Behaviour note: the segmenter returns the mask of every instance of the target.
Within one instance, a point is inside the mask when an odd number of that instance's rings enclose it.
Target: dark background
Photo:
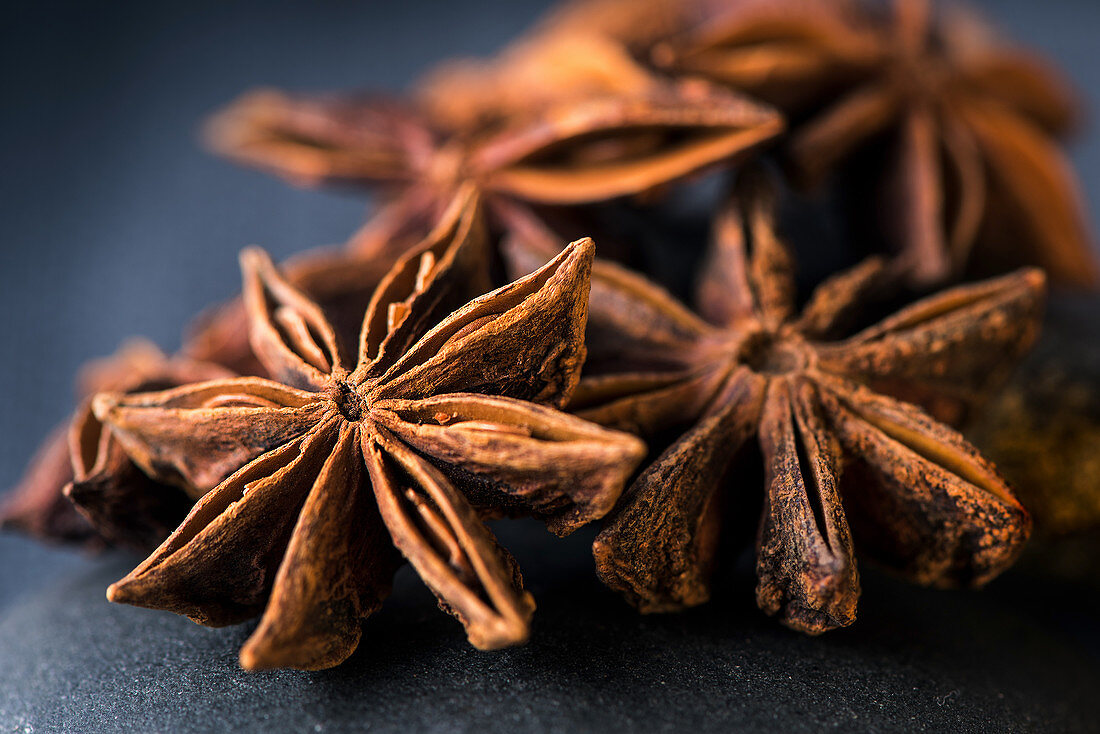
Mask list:
[[[1098,591],[1051,578],[1027,562],[979,594],[920,591],[868,571],[857,626],[814,640],[787,633],[754,611],[750,575],[736,569],[715,603],[675,618],[639,618],[596,583],[586,549],[587,536],[560,544],[538,529],[504,529],[540,605],[533,642],[524,648],[486,655],[467,648],[459,625],[435,610],[430,596],[405,572],[392,602],[366,625],[362,649],[346,666],[322,674],[243,674],[234,659],[248,628],[208,631],[170,615],[108,605],[101,593],[136,562],[122,554],[91,559],[8,535],[0,538],[0,731],[176,731],[185,729],[406,730],[764,729],[1095,731],[1100,657],[1094,626]],[[146,335],[168,350],[178,347],[180,328],[198,309],[233,292],[238,284],[236,253],[244,244],[261,244],[277,256],[343,240],[365,216],[365,202],[352,196],[299,190],[208,157],[195,144],[199,120],[244,89],[262,84],[304,90],[362,87],[401,89],[439,59],[456,55],[490,53],[523,29],[549,2],[378,2],[168,2],[48,0],[7,4],[2,43],[0,226],[0,385],[0,487],[13,485],[42,436],[71,410],[73,373],[84,360],[111,352],[128,335]],[[1092,0],[1049,2],[984,2],[1007,31],[1041,48],[1065,66],[1086,97],[1100,99],[1095,47],[1100,5]],[[1100,137],[1090,133],[1072,149],[1094,212],[1100,196]]]

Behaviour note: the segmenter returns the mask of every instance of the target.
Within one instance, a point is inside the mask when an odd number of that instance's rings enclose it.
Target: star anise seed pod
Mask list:
[[[205,312],[192,327],[179,354],[168,358],[150,343],[135,339],[109,359],[92,361],[82,369],[77,388],[83,402],[74,415],[45,439],[18,486],[11,491],[0,511],[0,524],[45,540],[77,544],[93,550],[109,545],[127,545],[147,552],[159,545],[185,515],[192,502],[204,491],[192,486],[170,487],[149,480],[134,466],[92,414],[88,400],[97,391],[142,392],[204,380],[237,375],[266,376],[248,341],[248,321],[242,300],[238,298]],[[378,283],[394,263],[391,257],[357,257],[340,249],[318,249],[297,255],[281,266],[288,280],[320,304],[338,332],[351,341],[357,338],[362,316]],[[489,289],[488,277],[470,277],[467,287],[470,298]],[[76,486],[66,490],[76,477]]]
[[[234,373],[218,364],[181,357],[168,357],[149,342],[134,339],[109,358],[93,361],[82,368],[77,387],[83,401],[71,418],[50,434],[32,460],[21,482],[13,489],[0,510],[0,524],[46,540],[79,544],[93,550],[114,543],[149,550],[159,544],[185,515],[194,497],[177,487],[153,481],[135,467],[112,436],[95,417],[90,406],[91,395],[100,391],[143,392],[204,380],[229,377]]]
[[[323,310],[342,340],[353,341],[357,338],[363,315],[377,286],[394,264],[394,258],[385,256],[369,257],[347,252],[344,248],[318,248],[294,256],[280,264],[280,270],[288,281],[315,301]],[[183,355],[202,361],[211,361],[228,366],[240,375],[267,376],[264,368],[252,351],[248,332],[249,320],[243,299],[238,296],[199,315],[188,328],[181,351]],[[481,270],[471,270],[464,289],[470,298],[483,293],[491,287],[487,275]]]
[[[664,37],[688,26],[688,19],[698,15],[691,3],[674,0],[599,0],[581,3],[566,3],[555,8],[529,32],[490,59],[449,59],[431,70],[415,87],[416,99],[431,120],[444,129],[469,134],[525,118],[554,105],[569,104],[597,97],[623,97],[644,92],[655,80],[653,71],[638,63],[629,49]]]
[[[625,60],[611,75],[623,83],[607,88],[598,83],[588,94],[540,106],[498,127],[468,135],[442,133],[437,122],[401,103],[366,97],[294,97],[275,91],[252,92],[213,119],[208,136],[215,150],[235,160],[267,170],[303,185],[333,182],[364,184],[381,190],[387,203],[351,243],[355,250],[372,253],[406,247],[411,235],[431,226],[461,183],[472,182],[491,204],[498,199],[552,206],[591,203],[650,192],[742,156],[776,136],[783,128],[782,118],[770,108],[698,80],[671,82],[654,76]],[[581,57],[576,66],[589,70],[593,64]]]
[[[275,380],[244,378],[196,384],[160,393],[98,396],[95,407],[139,464],[154,474],[182,475],[198,486],[229,476],[204,497],[176,532],[147,560],[107,592],[111,600],[176,611],[208,626],[230,624],[263,613],[259,626],[241,651],[241,664],[248,669],[288,666],[313,670],[338,664],[356,649],[361,621],[387,596],[398,549],[448,610],[464,624],[471,643],[486,650],[525,641],[534,604],[509,553],[500,548],[478,514],[524,513],[542,518],[554,532],[565,533],[608,512],[645,449],[638,440],[532,402],[563,403],[580,376],[592,241],[576,241],[540,271],[470,302],[439,321],[465,276],[463,262],[478,262],[485,232],[465,214],[451,239],[439,237],[401,259],[379,286],[365,316],[354,365],[319,306],[285,280],[261,251],[249,250],[242,257],[253,347]]]
[[[753,175],[743,174],[737,196],[717,221],[715,240],[699,289],[704,321],[648,280],[607,262],[594,269],[588,340],[591,367],[569,406],[584,418],[644,435],[679,426],[689,428],[635,480],[593,544],[599,576],[644,612],[670,611],[706,601],[727,488],[736,476],[738,449],[756,435],[768,476],[757,550],[757,597],[760,607],[793,628],[816,634],[854,621],[859,585],[853,550],[853,534],[862,552],[924,585],[981,584],[1012,563],[1029,532],[1029,518],[992,465],[953,430],[890,392],[921,401],[966,401],[1031,344],[1037,332],[1044,286],[1041,271],[1029,270],[930,296],[845,339],[836,333],[885,271],[881,261],[873,260],[823,283],[799,314],[794,309],[793,259],[773,230],[770,197]],[[536,254],[513,242],[512,255],[526,269]]]
[[[930,0],[894,0],[881,15],[870,3],[781,1],[765,3],[748,2],[655,49],[659,64],[667,69],[720,81],[781,106],[787,113],[804,114],[808,103],[826,105],[793,130],[787,151],[802,181],[814,185],[845,160],[881,141],[891,144],[893,155],[875,155],[877,188],[885,198],[880,229],[897,249],[916,282],[930,283],[967,271],[988,274],[1030,263],[1044,267],[1054,281],[1077,286],[1096,286],[1099,272],[1075,174],[1051,137],[1065,132],[1079,113],[1066,83],[1042,59],[994,40],[970,18],[945,13],[938,24]]]
[[[646,50],[655,66],[677,75],[697,75],[745,92],[776,106],[797,119],[822,101],[841,92],[859,77],[879,56],[880,49],[867,27],[861,3],[847,0],[743,0],[713,9],[691,26],[650,44]]]

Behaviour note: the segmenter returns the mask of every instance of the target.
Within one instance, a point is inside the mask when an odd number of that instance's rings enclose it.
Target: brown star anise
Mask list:
[[[1077,105],[1063,80],[1040,58],[998,42],[970,16],[945,13],[938,24],[929,0],[893,0],[886,12],[871,2],[772,0],[735,4],[688,33],[655,46],[653,54],[660,67],[725,83],[779,105],[796,116],[817,110],[793,130],[787,151],[802,180],[812,184],[855,153],[880,142],[891,144],[894,153],[870,155],[884,203],[880,225],[917,281],[928,282],[964,272],[1000,272],[1024,264],[1042,265],[1056,282],[1095,287],[1099,276],[1079,189],[1072,168],[1050,136],[1066,132],[1077,115]]]
[[[108,430],[104,429],[91,410],[91,396],[100,391],[139,392],[161,389],[197,381],[230,377],[233,373],[217,364],[180,357],[168,357],[150,342],[135,340],[127,343],[112,357],[91,362],[82,369],[77,385],[83,402],[71,418],[48,436],[0,510],[0,524],[43,539],[79,544],[95,549],[107,544],[123,544],[147,550],[161,542],[186,513],[194,497],[176,487],[150,480],[134,466]]]
[[[784,125],[778,112],[700,80],[670,81],[653,76],[627,60],[561,101],[552,94],[515,115],[502,116],[494,125],[461,134],[441,132],[442,123],[401,102],[368,97],[294,97],[275,91],[259,91],[246,95],[211,121],[209,138],[214,149],[237,161],[262,168],[304,185],[332,182],[366,184],[382,191],[385,205],[353,241],[353,248],[361,252],[400,251],[415,235],[431,225],[462,183],[472,181],[490,204],[499,199],[543,205],[584,204],[649,192],[743,155],[776,136]],[[569,76],[570,88],[595,65],[582,55],[575,62],[583,70]]]
[[[593,544],[599,576],[643,611],[668,611],[704,602],[708,596],[726,486],[737,478],[737,451],[755,434],[765,461],[767,488],[757,548],[758,604],[790,626],[813,634],[853,622],[859,590],[852,535],[864,553],[925,585],[982,584],[1012,563],[1029,532],[1029,519],[993,466],[953,430],[890,393],[929,404],[971,400],[984,380],[993,380],[1035,339],[1045,282],[1039,270],[1027,270],[982,283],[952,289],[918,302],[846,339],[837,335],[886,269],[875,259],[823,283],[799,315],[794,309],[793,261],[772,226],[771,196],[754,176],[744,175],[733,204],[723,211],[698,293],[705,322],[647,280],[606,262],[594,269],[589,334],[590,370],[569,407],[584,418],[649,435],[671,427],[691,426],[635,480]],[[531,262],[520,243],[512,251]]]
[[[461,216],[444,218],[449,236],[436,236],[400,260],[381,282],[365,315],[356,352],[349,351],[317,304],[289,283],[260,250],[247,250],[242,258],[253,349],[275,379],[243,378],[205,382],[159,393],[97,396],[94,406],[138,464],[153,476],[182,477],[197,487],[218,483],[154,554],[108,590],[109,599],[182,613],[205,625],[228,625],[262,613],[261,623],[241,651],[241,664],[250,669],[284,666],[313,669],[337,665],[356,649],[361,621],[387,596],[399,549],[448,611],[465,624],[471,644],[487,650],[524,641],[534,604],[510,555],[498,546],[481,517],[505,514],[533,514],[562,535],[610,510],[645,449],[637,439],[537,404],[566,402],[580,376],[592,241],[576,241],[540,271],[469,302],[444,318],[470,272],[483,264],[485,236],[474,204],[464,203]]]
[[[443,129],[458,132],[471,132],[530,117],[535,111],[597,97],[627,97],[642,93],[657,81],[651,70],[638,63],[629,49],[688,28],[687,18],[698,15],[690,3],[673,0],[589,0],[582,3],[567,3],[557,6],[528,33],[489,59],[449,59],[430,71],[415,87],[416,100],[432,120]]]
[[[169,358],[148,341],[133,340],[108,359],[92,361],[82,369],[77,388],[82,402],[75,414],[46,438],[21,480],[0,508],[0,526],[16,529],[41,539],[82,545],[91,550],[118,543],[147,551],[156,547],[180,521],[203,490],[191,486],[173,487],[152,481],[132,464],[108,431],[104,431],[90,410],[90,397],[97,392],[143,392],[236,375],[263,375],[267,374],[250,349],[244,303],[238,298],[210,311],[197,321],[178,355]],[[354,340],[374,289],[393,264],[393,259],[353,257],[341,250],[317,250],[298,255],[283,265],[286,278],[320,304],[338,332]],[[472,278],[467,285],[471,296],[489,289],[487,278]]]
[[[342,339],[351,340],[357,338],[363,315],[377,286],[395,262],[392,257],[380,256],[374,257],[358,256],[341,248],[320,248],[297,255],[280,264],[280,270],[292,285],[302,291],[320,306]],[[180,353],[194,359],[214,362],[228,366],[240,375],[267,376],[266,370],[253,352],[249,340],[249,318],[242,298],[238,296],[199,315],[189,327]],[[482,293],[489,288],[488,278],[471,272],[471,280],[466,285],[470,297]]]
[[[656,67],[675,74],[697,75],[745,92],[779,107],[794,118],[801,119],[807,112],[852,84],[879,55],[879,48],[867,25],[863,0],[741,0],[735,3],[721,3],[700,14],[692,25],[648,44],[632,46],[638,55],[648,55]]]

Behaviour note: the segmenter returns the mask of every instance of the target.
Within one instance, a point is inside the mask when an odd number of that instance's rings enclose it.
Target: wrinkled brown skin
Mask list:
[[[755,435],[765,463],[767,487],[757,546],[758,605],[790,627],[812,634],[853,623],[860,588],[853,547],[920,583],[945,586],[982,584],[1012,563],[1029,534],[1030,520],[994,467],[956,432],[915,406],[889,396],[893,386],[914,400],[976,401],[998,373],[1027,350],[1037,335],[1044,292],[1043,273],[1031,269],[931,296],[849,337],[838,330],[871,287],[887,273],[882,263],[873,260],[821,284],[800,314],[794,309],[793,259],[772,228],[771,194],[758,176],[747,172],[715,225],[715,237],[699,288],[705,321],[649,281],[607,262],[594,265],[590,312],[590,361],[601,370],[583,379],[570,405],[582,418],[648,435],[686,424],[689,428],[629,486],[593,545],[600,578],[644,612],[670,611],[705,602],[718,538],[725,476],[740,446]],[[525,271],[546,247],[516,241],[508,250],[514,268]],[[602,334],[626,335],[606,342]],[[841,472],[849,464],[864,470]]]
[[[653,47],[657,64],[676,74],[698,75],[769,101],[797,119],[786,149],[798,180],[813,186],[860,150],[884,140],[893,145],[893,155],[879,155],[871,171],[883,198],[880,225],[916,284],[938,283],[963,274],[990,275],[1025,265],[1042,266],[1056,284],[1095,288],[1100,278],[1079,185],[1071,166],[1053,138],[1070,130],[1081,115],[1069,86],[1044,59],[993,40],[990,32],[973,18],[944,9],[938,19],[930,0],[895,0],[886,7],[843,0],[749,0],[715,16],[681,35]]]
[[[243,253],[244,298],[251,325],[252,347],[273,379],[234,378],[139,395],[100,394],[95,400],[96,415],[109,424],[135,462],[155,477],[184,476],[197,485],[213,487],[158,550],[107,592],[110,600],[173,611],[206,625],[232,624],[259,615],[260,623],[240,652],[242,667],[320,669],[340,664],[358,645],[361,621],[382,603],[401,555],[439,598],[440,606],[463,622],[471,645],[488,650],[525,641],[534,604],[510,555],[499,546],[482,519],[497,506],[541,518],[559,535],[608,513],[646,450],[640,440],[558,411],[579,380],[593,243],[578,240],[536,273],[461,305],[466,287],[482,280],[486,240],[477,195],[467,187],[432,234],[383,276],[367,309],[358,343],[344,345],[320,305],[292,284],[259,249]]]
[[[48,541],[78,544],[92,551],[108,545],[121,545],[147,551],[159,544],[186,513],[195,498],[174,486],[151,480],[137,469],[95,417],[86,399],[71,418],[47,437],[19,484],[11,491],[0,511],[0,524]],[[79,392],[85,397],[102,390],[126,392],[160,389],[201,380],[228,377],[234,373],[217,364],[180,357],[167,357],[151,343],[135,340],[124,345],[115,355],[86,364],[78,381]]]
[[[349,243],[354,252],[373,255],[398,253],[435,224],[461,184],[473,184],[487,201],[507,199],[530,204],[558,206],[593,203],[656,192],[673,183],[738,160],[777,137],[784,122],[776,110],[700,80],[671,81],[653,75],[614,48],[598,41],[568,56],[572,64],[565,85],[577,92],[560,98],[552,93],[521,115],[507,116],[473,134],[442,133],[439,120],[369,97],[318,98],[263,91],[248,93],[210,121],[207,138],[213,150],[238,162],[265,170],[299,184],[339,183],[365,185],[383,194],[383,204],[377,216]],[[493,229],[505,226],[493,220]]]

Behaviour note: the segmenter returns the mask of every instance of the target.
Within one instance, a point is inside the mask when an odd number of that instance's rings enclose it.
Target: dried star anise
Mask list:
[[[922,584],[982,584],[1013,562],[1029,532],[1029,518],[992,465],[957,433],[896,396],[937,405],[968,400],[1026,349],[1037,333],[1044,283],[1041,271],[1029,270],[933,295],[845,339],[838,333],[885,270],[881,261],[872,260],[821,285],[799,315],[794,308],[793,260],[772,227],[771,194],[756,176],[743,175],[734,202],[722,212],[699,292],[705,322],[646,279],[608,263],[597,263],[593,275],[588,341],[591,367],[569,407],[584,418],[647,435],[675,426],[691,426],[635,480],[593,544],[599,576],[643,611],[670,611],[707,600],[724,499],[739,448],[755,435],[765,460],[767,489],[757,548],[757,599],[761,608],[795,629],[815,634],[854,621],[859,588],[852,535],[863,552]],[[526,270],[535,254],[514,242],[512,254]]]
[[[640,441],[537,403],[562,404],[580,377],[592,241],[576,241],[540,271],[450,311],[471,271],[482,265],[485,237],[476,204],[463,204],[439,226],[443,231],[401,259],[381,282],[366,313],[357,347],[343,342],[318,305],[289,283],[260,250],[247,250],[242,258],[253,349],[274,379],[236,378],[141,395],[99,395],[94,405],[136,461],[153,476],[182,477],[197,487],[218,483],[156,552],[108,591],[111,600],[176,611],[207,625],[233,624],[262,613],[261,622],[240,653],[242,666],[251,669],[285,666],[316,670],[338,664],[358,646],[361,619],[377,608],[388,593],[399,550],[480,649],[523,642],[534,607],[511,556],[498,545],[481,518],[501,514],[533,514],[561,535],[608,512],[645,450]]]
[[[658,65],[671,71],[702,76],[761,97],[796,115],[817,110],[793,130],[787,149],[794,168],[805,183],[819,183],[827,172],[865,149],[883,205],[880,228],[918,282],[932,282],[967,271],[988,274],[1027,264],[1042,265],[1056,282],[1095,287],[1099,272],[1073,169],[1050,137],[1066,132],[1077,116],[1077,105],[1066,85],[1040,58],[992,39],[991,34],[968,15],[944,13],[938,24],[929,0],[895,0],[882,10],[868,2],[782,0],[733,6],[693,30],[653,48]],[[892,153],[878,151],[879,143],[890,145]]]
[[[198,319],[179,354],[170,358],[146,340],[132,340],[110,358],[92,361],[82,369],[77,388],[82,402],[76,413],[46,438],[21,479],[0,508],[0,525],[46,540],[77,544],[93,550],[108,545],[126,545],[145,551],[155,548],[179,522],[203,490],[191,486],[172,487],[152,481],[132,464],[108,431],[104,431],[90,410],[90,397],[97,392],[144,392],[233,375],[266,375],[249,344],[244,304],[238,297]],[[336,250],[317,250],[298,255],[282,266],[288,280],[320,304],[339,333],[356,339],[362,316],[376,287],[394,262],[389,257],[361,258]],[[471,296],[489,289],[487,278],[473,278],[467,285]]]
[[[460,132],[472,132],[531,116],[535,111],[597,97],[624,97],[641,93],[656,82],[654,74],[630,55],[629,47],[649,39],[661,38],[687,26],[685,16],[695,16],[688,4],[673,0],[614,0],[610,2],[596,1],[558,7],[531,32],[490,59],[446,60],[417,82],[416,99],[431,120],[444,129]]]
[[[341,338],[351,340],[357,338],[363,315],[376,288],[394,263],[394,259],[386,256],[368,257],[350,254],[341,249],[316,249],[297,255],[280,264],[280,270],[292,285],[302,291],[321,307]],[[248,332],[249,318],[242,298],[238,297],[210,309],[200,315],[189,328],[181,350],[182,354],[193,359],[215,362],[229,367],[240,375],[267,376],[266,370],[252,351]],[[472,272],[471,279],[466,285],[470,297],[482,293],[489,288],[488,278]]]
[[[675,74],[698,75],[743,91],[772,104],[797,119],[853,83],[878,55],[878,45],[870,34],[860,0],[743,0],[714,7],[689,26],[644,47],[635,46],[636,53],[649,56],[656,67]]]
[[[156,547],[185,515],[194,497],[177,487],[150,480],[135,467],[112,436],[95,417],[90,406],[91,395],[100,391],[139,392],[166,388],[197,381],[229,377],[234,373],[217,364],[180,357],[167,357],[152,343],[136,340],[125,344],[114,356],[89,363],[82,369],[77,388],[83,402],[72,417],[50,434],[32,460],[24,476],[0,510],[0,524],[46,540],[81,544],[92,549],[108,544],[128,545],[145,550]]]
[[[431,226],[461,183],[473,183],[491,205],[497,200],[552,206],[592,203],[649,192],[744,155],[778,135],[784,125],[781,116],[770,108],[700,80],[669,81],[650,74],[626,59],[622,64],[560,100],[552,95],[526,107],[523,114],[501,116],[495,124],[462,134],[440,131],[444,123],[397,101],[366,97],[294,97],[273,91],[252,92],[213,119],[209,137],[214,148],[234,160],[257,166],[304,185],[331,182],[366,184],[382,191],[385,203],[371,222],[352,240],[352,248],[361,252],[401,251],[414,236]],[[572,87],[595,64],[582,55],[568,85]]]

